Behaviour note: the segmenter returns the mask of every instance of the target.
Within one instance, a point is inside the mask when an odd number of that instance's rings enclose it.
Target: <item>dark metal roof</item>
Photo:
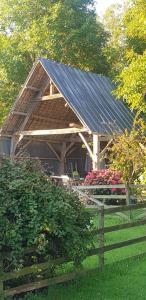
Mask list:
[[[123,131],[125,129],[131,129],[133,121],[134,115],[125,105],[122,101],[117,100],[112,96],[112,92],[115,88],[110,79],[104,76],[95,74],[90,72],[84,72],[80,70],[42,58],[38,59],[47,73],[51,78],[62,94],[70,106],[82,122],[85,125],[94,133],[105,134],[109,134],[115,130]]]

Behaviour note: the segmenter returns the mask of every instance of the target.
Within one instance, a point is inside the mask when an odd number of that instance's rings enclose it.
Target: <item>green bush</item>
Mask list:
[[[44,174],[39,165],[35,166],[31,161],[19,162],[12,163],[10,160],[3,160],[0,165],[0,251],[4,252],[9,251],[11,252],[11,265],[15,267],[26,264],[24,253],[24,249],[28,247],[35,246],[37,251],[36,259],[47,259],[52,260],[61,256],[66,256],[76,263],[80,263],[85,256],[87,251],[90,246],[89,232],[91,228],[90,219],[88,214],[75,194],[67,192],[65,189],[53,185],[48,177]]]

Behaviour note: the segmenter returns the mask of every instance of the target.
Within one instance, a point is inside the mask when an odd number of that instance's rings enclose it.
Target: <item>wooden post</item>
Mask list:
[[[130,197],[130,189],[128,184],[125,184],[126,192],[126,204],[129,205],[131,204]],[[132,217],[131,213],[131,210],[129,210],[129,217],[130,221]]]
[[[65,160],[66,148],[66,144],[67,143],[63,142],[61,152],[60,167],[59,174],[62,175],[64,174],[65,170]]]
[[[1,257],[0,259],[0,300],[4,300],[4,294],[3,281],[2,282],[1,277],[3,274],[3,261]]]
[[[11,160],[14,161],[15,158],[15,154],[16,148],[19,142],[22,140],[23,136],[21,134],[17,136],[15,135],[12,136],[11,140],[10,155]]]
[[[17,146],[16,136],[13,136],[11,139],[10,155],[11,160],[13,161],[15,156],[16,144]]]
[[[99,254],[99,268],[102,272],[104,265],[104,206],[102,205],[103,206],[99,206],[98,211],[98,229],[100,229],[101,230],[99,234],[99,249],[100,247]]]
[[[55,88],[53,83],[54,82],[50,81],[50,95],[53,95],[54,93]]]
[[[93,153],[94,157],[93,162],[93,170],[101,169],[100,168],[100,143],[99,136],[94,134],[93,135]]]

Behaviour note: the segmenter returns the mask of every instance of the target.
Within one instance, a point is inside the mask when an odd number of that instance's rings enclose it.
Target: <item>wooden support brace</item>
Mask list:
[[[16,154],[15,156],[16,158],[20,156],[18,155],[20,155],[24,152],[22,151],[25,150],[29,144],[30,144],[32,140],[28,140],[20,149]]]
[[[75,147],[73,147],[69,150],[67,154],[68,156],[69,158],[69,156],[72,152],[76,150],[76,145],[73,146]]]
[[[106,151],[110,145],[112,143],[113,139],[111,139],[106,146],[100,153],[100,156],[102,156]]]
[[[47,143],[47,144],[51,150],[55,155],[57,159],[61,162],[61,158],[56,151],[52,145],[48,142]]]
[[[71,142],[68,146],[67,148],[66,146],[66,153],[65,153],[66,155],[68,151],[74,146],[74,142]]]
[[[85,145],[89,153],[92,160],[94,160],[94,155],[88,143],[82,133],[79,133],[79,135],[81,139]]]

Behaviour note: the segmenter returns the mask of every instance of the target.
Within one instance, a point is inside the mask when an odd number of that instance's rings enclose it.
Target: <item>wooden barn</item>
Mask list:
[[[28,157],[34,159],[39,159],[47,170],[56,175],[67,174],[71,176],[77,170],[80,176],[84,176],[90,168],[106,168],[106,161],[103,154],[106,150],[107,145],[111,142],[113,131],[123,132],[124,129],[130,129],[132,125],[134,115],[129,110],[122,101],[116,101],[112,95],[113,86],[109,78],[89,72],[85,72],[71,67],[48,60],[40,58],[33,66],[20,93],[0,131],[0,156],[3,157],[9,156],[13,159],[20,158],[22,159]]]

